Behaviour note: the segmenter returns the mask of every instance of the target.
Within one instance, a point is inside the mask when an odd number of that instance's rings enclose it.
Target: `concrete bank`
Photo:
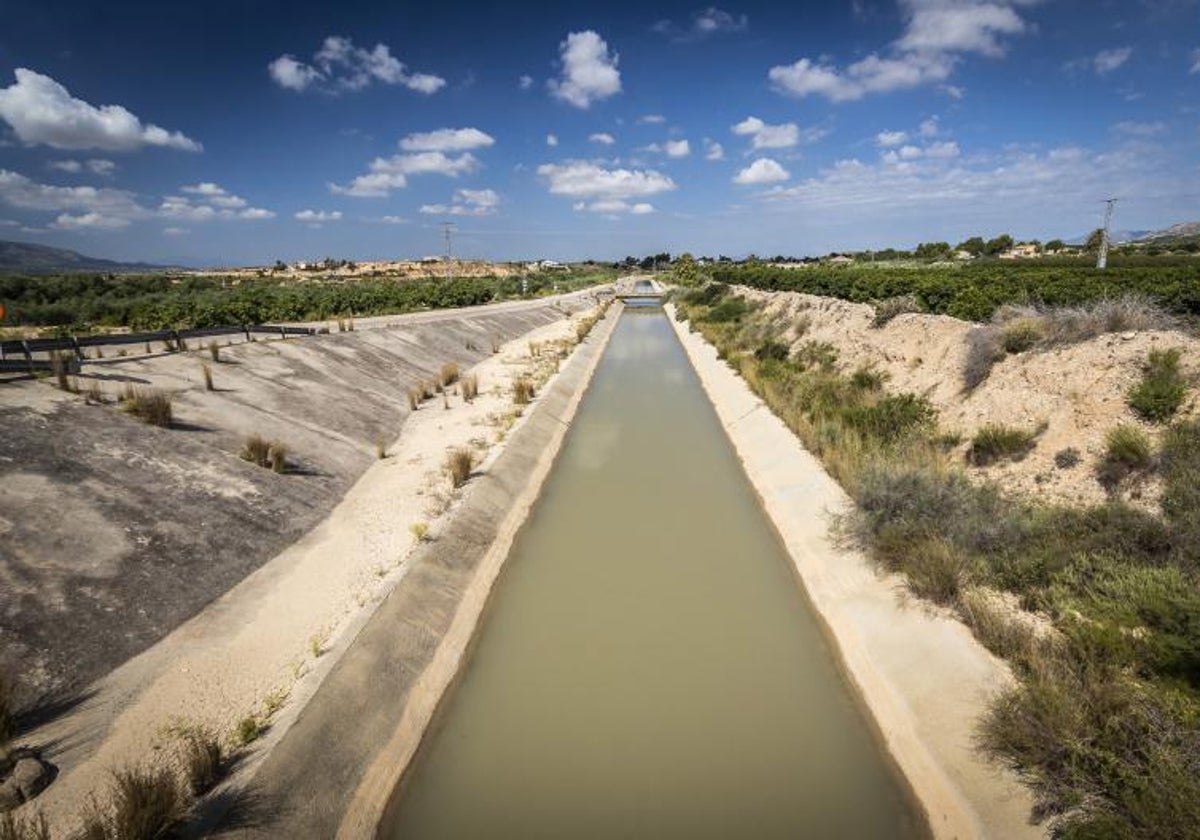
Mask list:
[[[829,517],[852,504],[844,492],[791,432],[701,336],[676,320],[673,306],[667,313],[750,479],[781,538],[848,677],[874,721],[884,746],[902,772],[937,838],[1033,838],[1045,836],[1045,831],[1028,823],[1034,800],[1013,775],[987,762],[973,747],[973,729],[991,697],[1012,681],[1007,667],[978,643],[963,624],[936,609],[905,600],[900,576],[878,574],[863,555],[836,546],[829,533]]]
[[[245,797],[261,804],[263,813],[249,825],[238,825],[236,807],[225,836],[260,837],[373,837],[389,799],[415,753],[444,693],[453,684],[514,538],[536,500],[621,309],[615,306],[575,353],[513,431],[498,458],[483,466],[445,532],[414,554],[405,577],[373,615],[251,779]]]

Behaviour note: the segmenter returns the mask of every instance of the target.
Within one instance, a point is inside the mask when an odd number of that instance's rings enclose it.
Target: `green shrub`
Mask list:
[[[1148,435],[1136,426],[1123,424],[1111,429],[1106,436],[1105,453],[1097,469],[1097,478],[1107,489],[1114,489],[1126,478],[1132,474],[1147,471],[1154,465],[1153,448]]]
[[[978,467],[991,465],[1002,459],[1022,460],[1036,446],[1036,435],[1031,432],[998,424],[988,424],[979,429],[973,438],[967,456],[969,463]]]
[[[713,323],[723,323],[736,322],[748,314],[750,307],[744,299],[738,296],[725,298],[715,306],[704,316],[704,320]]]
[[[849,406],[842,411],[842,417],[847,425],[863,434],[885,443],[893,443],[916,434],[928,434],[935,428],[937,413],[927,398],[909,393],[886,396],[873,404],[859,407]]]
[[[851,385],[856,388],[868,391],[876,391],[881,390],[888,377],[887,372],[879,371],[868,365],[864,365],[855,370],[850,379]]]
[[[1143,419],[1153,422],[1166,422],[1177,412],[1186,397],[1187,387],[1179,368],[1180,351],[1177,347],[1167,350],[1150,350],[1141,382],[1131,390],[1128,396],[1128,405]]]
[[[1012,354],[1019,353],[1034,348],[1044,337],[1044,331],[1040,319],[1033,317],[1020,317],[1006,323],[1001,327],[1002,343],[1005,352]]]
[[[755,352],[754,356],[760,363],[768,360],[781,361],[787,361],[790,355],[790,349],[788,345],[782,342],[770,339],[761,344]]]
[[[1081,453],[1075,447],[1067,447],[1055,453],[1054,457],[1055,465],[1060,469],[1070,469],[1078,465],[1082,459]]]
[[[811,340],[802,344],[795,353],[795,362],[801,370],[816,367],[828,371],[832,371],[840,354],[832,344]]]

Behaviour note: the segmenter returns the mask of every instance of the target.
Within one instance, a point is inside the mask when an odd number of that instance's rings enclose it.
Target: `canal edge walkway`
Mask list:
[[[1034,798],[1012,773],[987,761],[973,746],[974,726],[993,695],[1012,682],[1007,666],[985,649],[962,623],[925,605],[903,598],[903,580],[895,575],[880,575],[862,554],[836,546],[829,532],[830,516],[852,504],[846,494],[784,424],[717,355],[716,350],[686,324],[676,320],[674,307],[667,305],[668,316],[762,504],[779,535],[837,655],[841,667],[875,725],[876,733],[924,812],[935,838],[1041,838],[1047,832],[1029,823]]]
[[[501,454],[472,481],[464,502],[443,534],[413,557],[411,570],[368,622],[291,727],[256,772],[252,788],[244,794],[256,816],[241,826],[236,815],[227,821],[222,836],[255,837],[305,837],[373,838],[394,791],[467,657],[477,627],[515,537],[536,502],[622,309],[612,306],[514,428]]]

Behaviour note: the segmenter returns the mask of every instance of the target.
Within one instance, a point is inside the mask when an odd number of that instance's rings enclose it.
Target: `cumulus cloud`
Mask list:
[[[1092,63],[1096,73],[1101,76],[1116,70],[1126,63],[1132,55],[1133,47],[1122,47],[1099,51],[1094,57]]]
[[[594,31],[586,30],[581,32],[571,32],[560,45],[561,77],[547,81],[548,87],[553,96],[577,108],[587,109],[593,102],[609,98],[621,91],[621,79],[617,66],[619,58],[615,53],[611,53],[606,42]]]
[[[298,92],[312,89],[333,94],[364,89],[373,83],[401,86],[420,93],[433,94],[446,85],[445,78],[425,73],[410,73],[405,65],[391,55],[389,46],[379,43],[369,50],[355,46],[350,38],[339,36],[328,36],[313,57],[310,64],[285,53],[268,64],[268,71],[272,79],[281,87]]]
[[[921,137],[930,138],[937,136],[940,131],[939,117],[933,116],[922,121],[918,127],[918,132]]]
[[[534,80],[532,76],[526,75],[521,75],[518,79],[518,87],[522,90],[528,90],[533,87]]]
[[[230,193],[218,184],[211,182],[202,182],[197,184],[181,186],[180,192],[184,194],[164,197],[158,211],[163,217],[199,222],[217,219],[263,220],[272,218],[277,214],[267,209],[247,206],[248,202],[241,197]]]
[[[486,133],[475,128],[451,129],[447,128],[424,133],[414,133],[403,138],[399,143],[401,150],[413,152],[434,151],[446,152],[470,150],[489,147],[495,144],[494,138]]]
[[[68,231],[97,230],[108,231],[119,230],[129,226],[132,221],[126,218],[110,216],[95,212],[91,212],[78,215],[60,214],[50,226],[54,229]]]
[[[741,185],[760,185],[778,183],[786,180],[790,177],[790,173],[776,161],[770,158],[758,158],[747,167],[743,169],[733,178],[733,183]]]
[[[681,139],[679,140],[668,140],[663,145],[663,150],[668,157],[675,158],[680,158],[687,157],[690,153],[690,145],[688,139]]]
[[[733,134],[741,136],[750,136],[752,149],[768,149],[793,147],[799,143],[800,137],[799,127],[794,123],[785,123],[778,125],[769,125],[757,117],[751,116],[731,127]]]
[[[904,143],[908,138],[908,134],[904,131],[882,131],[877,134],[875,139],[878,146],[888,148],[898,146]]]
[[[905,29],[883,54],[873,53],[840,69],[824,59],[801,58],[792,64],[772,67],[767,75],[777,91],[796,96],[821,95],[834,102],[858,100],[865,96],[945,81],[952,73],[961,56],[973,54],[999,58],[1004,52],[1003,39],[1028,32],[1031,26],[1015,11],[1018,6],[1029,4],[1033,0],[899,0]]]
[[[13,130],[19,140],[28,146],[43,145],[65,150],[98,149],[121,152],[133,151],[148,146],[164,147],[188,151],[201,151],[201,145],[178,131],[172,132],[153,124],[143,124],[140,119],[124,107],[117,105],[94,106],[72,96],[64,86],[49,77],[24,68],[16,68],[16,83],[0,90],[0,116]]]
[[[649,115],[644,115],[638,118],[637,122],[640,124],[664,124],[666,120],[665,116],[658,114],[647,114]]]
[[[704,142],[705,148],[705,159],[711,161],[718,161],[724,159],[724,148],[720,143],[706,138]]]
[[[569,161],[562,164],[543,164],[536,172],[546,180],[551,194],[580,199],[574,206],[576,210],[613,214],[621,213],[642,214],[654,211],[652,204],[636,200],[675,190],[676,186],[670,177],[654,170],[606,169],[594,163],[579,161]]]
[[[163,235],[175,237],[184,235],[189,232],[185,229],[180,227],[170,226],[162,230]]]
[[[595,143],[603,145],[613,145],[616,141],[612,134],[605,132],[597,132],[599,133],[594,133],[589,136],[589,141]]]
[[[460,189],[455,191],[451,204],[442,204],[424,205],[419,209],[422,214],[465,216],[483,216],[495,214],[500,203],[500,196],[494,191],[490,189],[473,190],[469,189]]]
[[[1192,65],[1189,71],[1189,74],[1195,74],[1200,73],[1200,47],[1191,52],[1190,58]]]
[[[369,165],[368,173],[355,177],[348,185],[328,184],[332,193],[357,197],[386,197],[393,190],[406,188],[410,175],[433,174],[454,177],[475,171],[480,165],[478,159],[468,152],[457,155],[448,155],[440,151],[421,152],[395,155],[387,158],[375,158]]]
[[[680,24],[668,19],[660,20],[652,26],[652,31],[665,36],[676,42],[687,42],[701,40],[717,34],[742,32],[748,28],[748,18],[745,14],[735,15],[718,8],[710,6],[693,14],[690,23]]]
[[[326,222],[337,221],[341,220],[342,216],[342,211],[315,211],[311,209],[305,209],[294,214],[294,218],[298,221],[317,227]]]
[[[124,190],[86,186],[73,186],[67,187],[42,184],[11,170],[0,169],[0,201],[14,207],[31,210],[81,213],[116,219],[132,220],[150,216],[150,211],[140,205],[133,194]]]

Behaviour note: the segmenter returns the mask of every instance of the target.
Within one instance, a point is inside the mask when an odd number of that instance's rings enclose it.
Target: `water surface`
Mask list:
[[[841,678],[792,570],[667,319],[659,308],[630,308],[622,315],[540,500],[514,546],[468,666],[391,810],[384,837],[441,840],[464,838],[907,838],[924,833]]]

